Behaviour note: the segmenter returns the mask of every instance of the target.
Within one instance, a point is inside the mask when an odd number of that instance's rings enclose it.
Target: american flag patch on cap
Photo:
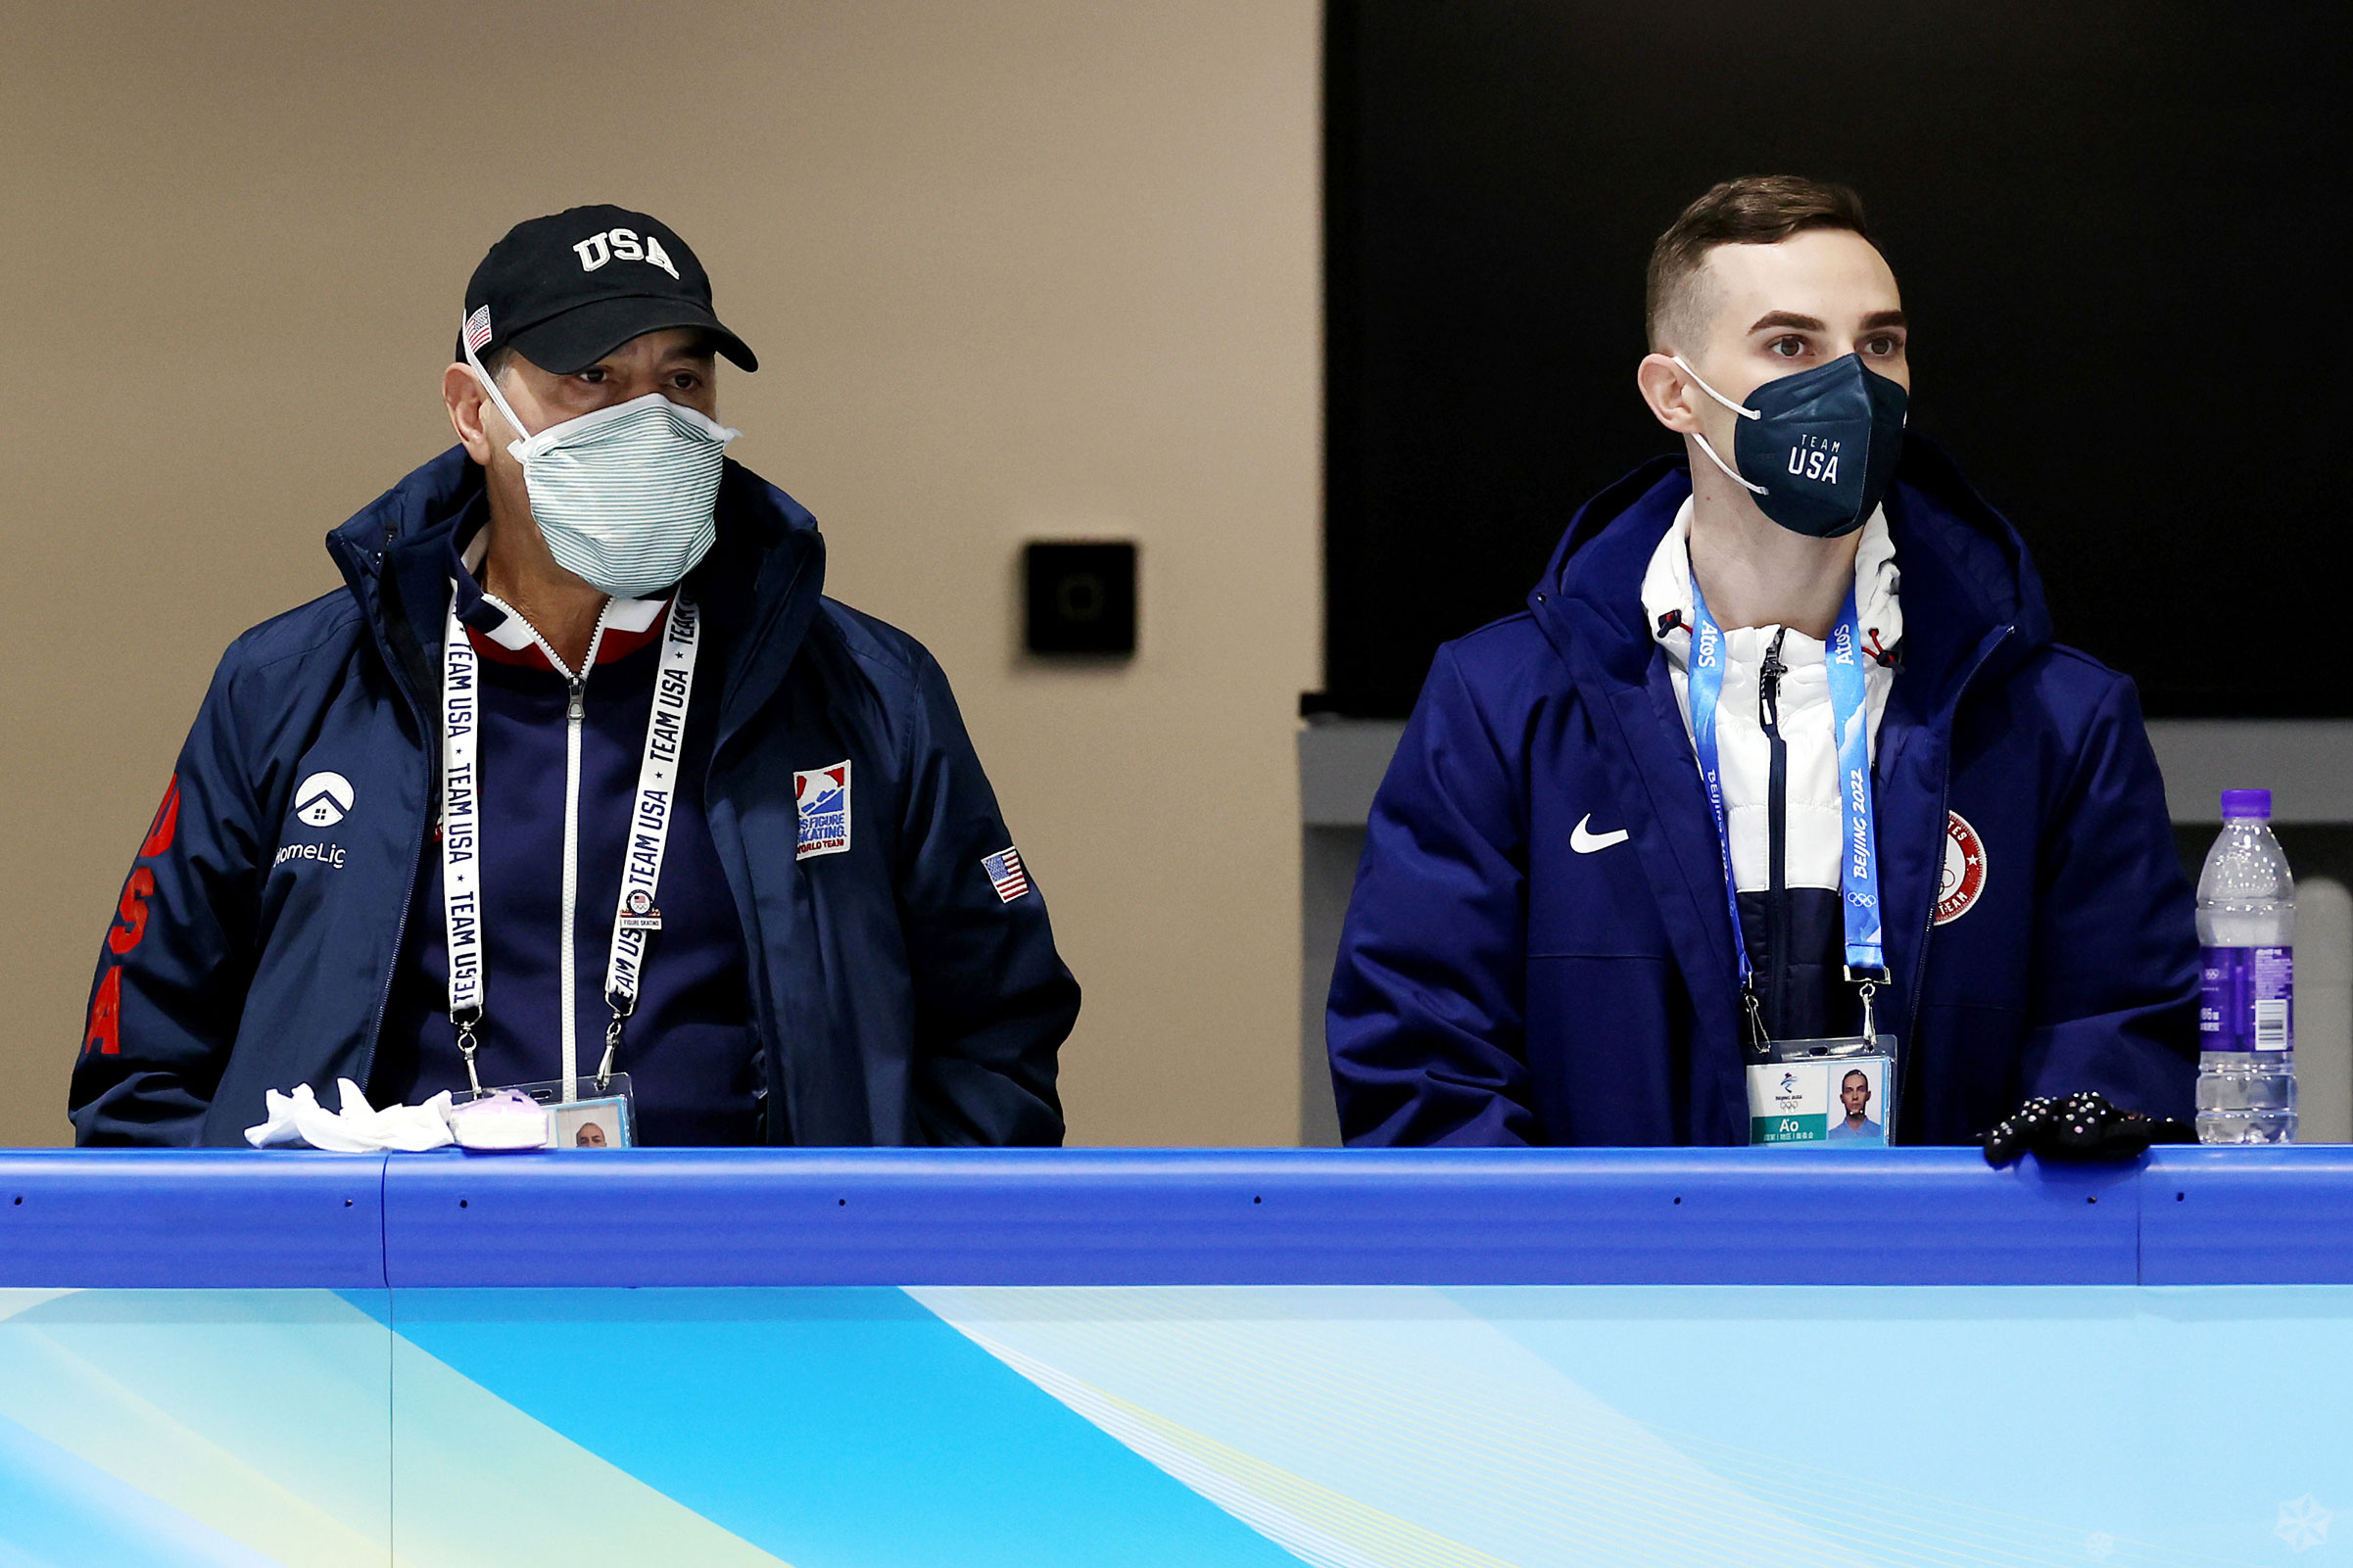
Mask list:
[[[1009,903],[1027,893],[1031,885],[1025,872],[1017,848],[1009,845],[1004,851],[983,857],[982,863],[1002,902]]]
[[[472,353],[477,353],[492,340],[493,331],[489,307],[485,306],[476,309],[466,317],[463,328],[463,340],[467,350]]]

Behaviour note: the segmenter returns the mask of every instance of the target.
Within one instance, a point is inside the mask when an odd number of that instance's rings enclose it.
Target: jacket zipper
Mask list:
[[[1773,963],[1769,983],[1771,1021],[1776,1031],[1785,1026],[1788,1016],[1786,989],[1790,939],[1787,878],[1787,744],[1778,723],[1778,698],[1780,683],[1787,670],[1780,656],[1787,628],[1777,629],[1765,653],[1759,671],[1759,723],[1769,746],[1767,931]]]
[[[580,780],[585,721],[585,683],[594,667],[612,600],[609,596],[600,609],[579,673],[569,671],[543,641],[542,647],[567,684],[565,802],[559,924],[559,967],[562,1079],[567,1088],[578,1076],[576,960]]]
[[[567,677],[566,750],[566,773],[561,881],[559,973],[561,1031],[561,1076],[568,1086],[577,1076],[576,960],[575,948],[578,849],[579,778],[585,712],[584,696],[585,673]]]

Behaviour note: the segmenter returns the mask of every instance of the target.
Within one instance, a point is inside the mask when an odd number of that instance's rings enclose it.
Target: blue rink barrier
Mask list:
[[[504,1157],[30,1151],[0,1154],[0,1564],[849,1564],[2328,1563],[2353,1546],[2353,1149],[2159,1150],[2138,1166],[1987,1168],[1975,1151],[641,1151]]]

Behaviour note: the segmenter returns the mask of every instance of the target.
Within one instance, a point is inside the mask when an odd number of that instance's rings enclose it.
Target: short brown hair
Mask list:
[[[1690,205],[1656,241],[1647,269],[1646,321],[1651,346],[1658,349],[1669,316],[1684,313],[1691,303],[1692,282],[1709,249],[1726,244],[1776,244],[1804,229],[1843,228],[1869,240],[1861,199],[1849,187],[1792,175],[1763,175],[1720,182]]]

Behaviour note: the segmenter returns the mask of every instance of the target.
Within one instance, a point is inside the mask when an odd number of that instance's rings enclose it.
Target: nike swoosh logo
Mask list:
[[[1609,833],[1595,834],[1588,832],[1591,814],[1587,813],[1572,830],[1570,846],[1576,853],[1591,854],[1626,841],[1630,832],[1623,829]]]

